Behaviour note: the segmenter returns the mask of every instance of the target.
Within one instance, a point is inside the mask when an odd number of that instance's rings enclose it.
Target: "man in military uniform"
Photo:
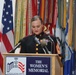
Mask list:
[[[56,37],[50,35],[45,33],[44,31],[44,27],[42,19],[38,16],[34,16],[31,20],[31,23],[32,35],[30,35],[26,37],[24,37],[21,41],[21,48],[20,53],[37,53],[35,54],[42,53],[46,53],[44,54],[48,53],[47,54],[53,53],[51,54],[56,54],[58,52],[57,49],[58,51],[57,47],[58,49],[57,44]]]

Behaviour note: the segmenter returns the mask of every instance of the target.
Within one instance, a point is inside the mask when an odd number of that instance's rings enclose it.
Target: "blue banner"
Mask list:
[[[26,61],[27,59],[26,63],[26,67],[27,71],[26,69],[26,75],[51,75],[51,64],[50,66],[51,62],[51,58],[49,57],[27,57]]]

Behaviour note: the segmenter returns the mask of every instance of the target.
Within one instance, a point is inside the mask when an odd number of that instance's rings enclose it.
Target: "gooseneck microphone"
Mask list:
[[[14,53],[17,48],[21,45],[21,39],[15,46],[9,53]]]
[[[42,46],[40,42],[36,36],[35,39],[36,43],[38,43],[41,47],[44,53],[46,54],[46,51]]]
[[[41,45],[43,46],[48,54],[52,54],[51,51],[48,50],[47,46],[48,42],[51,42],[47,39],[42,39],[44,40],[40,40]]]
[[[37,43],[40,45],[41,44],[37,37],[35,37],[36,44]]]
[[[42,49],[46,55],[46,53],[50,54],[51,53],[46,46],[46,41],[45,40],[41,41],[39,41],[37,37],[35,37],[35,41],[42,47]]]
[[[55,51],[55,45],[54,40],[50,37],[52,36],[48,35],[48,39],[49,37],[51,44],[52,42],[51,46],[51,50],[53,50],[52,45],[53,43],[54,47],[54,53]]]

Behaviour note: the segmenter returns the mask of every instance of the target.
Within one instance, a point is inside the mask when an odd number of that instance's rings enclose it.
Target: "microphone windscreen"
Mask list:
[[[48,42],[49,41],[45,39],[41,39],[43,40],[40,40],[40,42],[42,46],[46,46]]]

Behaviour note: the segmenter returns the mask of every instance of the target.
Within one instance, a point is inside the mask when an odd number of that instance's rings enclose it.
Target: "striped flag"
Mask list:
[[[14,46],[14,38],[13,33],[14,35],[13,30],[13,18],[12,5],[12,0],[4,0],[4,4],[2,18],[2,22],[0,30],[0,75],[3,75],[1,73],[3,70],[3,64],[2,66],[3,62],[3,58],[2,54],[10,51]]]

